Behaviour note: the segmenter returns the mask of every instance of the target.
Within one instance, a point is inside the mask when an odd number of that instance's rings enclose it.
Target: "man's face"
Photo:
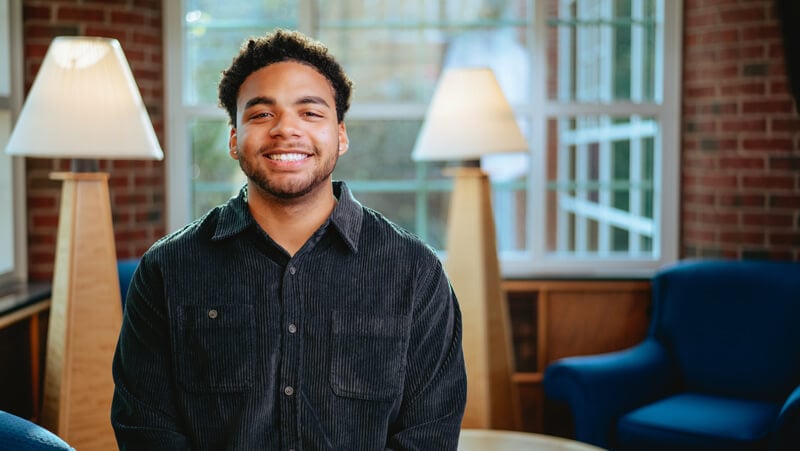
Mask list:
[[[281,62],[272,64],[252,73],[240,87],[237,102],[237,126],[230,131],[229,148],[231,156],[238,161],[251,186],[265,195],[284,200],[300,198],[330,183],[331,176],[339,156],[347,151],[348,139],[344,123],[337,122],[333,88],[325,77],[310,66],[294,62]]]

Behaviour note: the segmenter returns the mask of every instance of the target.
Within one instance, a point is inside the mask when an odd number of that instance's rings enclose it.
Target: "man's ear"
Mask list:
[[[347,152],[349,145],[349,138],[347,134],[345,123],[343,121],[338,124],[338,134],[339,140],[338,155],[340,156]]]
[[[232,127],[230,131],[229,142],[229,153],[231,157],[235,160],[239,160],[238,153],[238,146],[237,133],[236,128]]]

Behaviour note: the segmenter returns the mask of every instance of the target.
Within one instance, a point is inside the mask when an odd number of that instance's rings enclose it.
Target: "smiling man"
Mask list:
[[[159,240],[144,254],[131,283],[113,368],[116,386],[111,415],[120,450],[456,450],[466,394],[466,380],[461,344],[461,319],[457,301],[440,263],[429,247],[373,210],[359,204],[343,182],[332,182],[332,172],[349,145],[344,117],[349,107],[352,83],[324,46],[298,33],[281,30],[247,42],[224,73],[219,86],[219,99],[230,120],[229,152],[248,178],[239,195],[183,228]]]

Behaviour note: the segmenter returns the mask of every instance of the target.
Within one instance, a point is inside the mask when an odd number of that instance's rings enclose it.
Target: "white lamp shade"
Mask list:
[[[487,68],[459,68],[446,70],[439,80],[412,153],[412,159],[418,161],[474,160],[488,154],[527,151],[528,144],[518,125],[514,114],[491,69]]]
[[[6,152],[13,155],[52,158],[120,159],[163,159],[163,154],[129,66],[118,41],[110,38],[84,37],[56,37],[51,44],[20,113],[6,147]]]

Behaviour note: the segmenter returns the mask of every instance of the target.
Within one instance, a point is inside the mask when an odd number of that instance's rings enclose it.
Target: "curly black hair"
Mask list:
[[[260,69],[276,62],[293,61],[308,65],[324,75],[333,87],[338,122],[342,122],[349,107],[353,84],[339,63],[328,53],[328,49],[322,44],[299,32],[281,29],[277,29],[261,37],[248,40],[233,59],[229,68],[223,71],[218,88],[219,105],[228,112],[231,127],[236,126],[237,102],[240,87],[249,75]]]

